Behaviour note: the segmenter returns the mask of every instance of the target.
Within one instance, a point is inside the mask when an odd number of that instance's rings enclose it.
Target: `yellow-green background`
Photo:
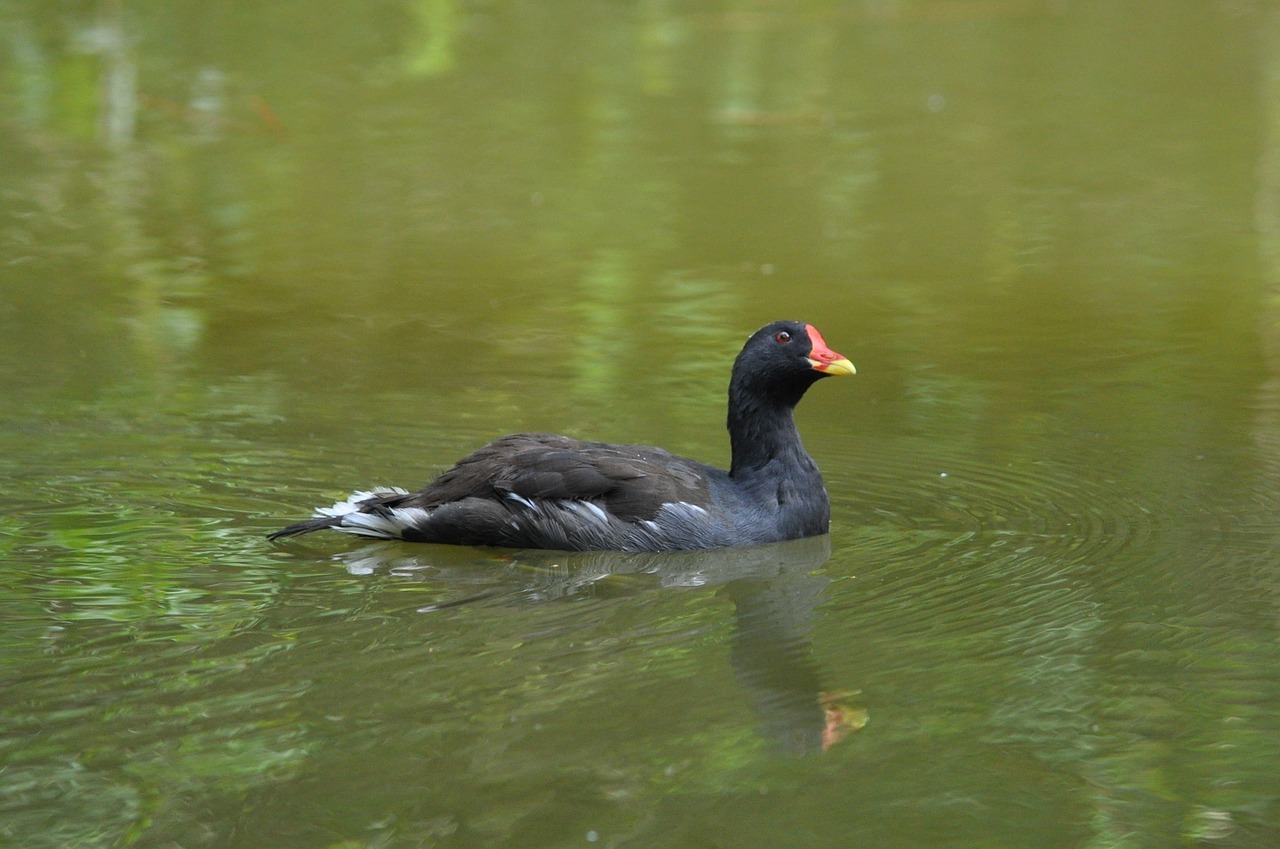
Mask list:
[[[1273,846],[1280,832],[1280,6],[1259,0],[879,0],[772,2],[410,0],[283,2],[0,0],[0,846],[27,847],[976,847]],[[729,362],[750,330],[780,316],[813,322],[860,375],[817,385],[799,412],[806,443],[825,472],[834,510],[830,546],[691,558],[541,557],[419,546],[367,552],[344,537],[273,547],[261,535],[358,486],[419,483],[484,440],[521,428],[659,445],[724,464],[723,395]],[[823,754],[812,746],[819,694],[836,693],[868,723]]]

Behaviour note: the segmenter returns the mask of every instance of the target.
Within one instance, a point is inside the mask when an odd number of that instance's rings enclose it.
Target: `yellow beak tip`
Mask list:
[[[843,358],[825,362],[810,360],[814,369],[824,374],[832,376],[851,376],[856,375],[856,368],[848,359]]]

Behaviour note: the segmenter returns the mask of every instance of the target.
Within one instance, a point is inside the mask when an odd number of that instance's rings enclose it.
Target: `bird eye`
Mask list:
[[[780,331],[774,335],[775,341],[780,344],[784,344],[790,341],[792,337],[790,333],[786,331]]]

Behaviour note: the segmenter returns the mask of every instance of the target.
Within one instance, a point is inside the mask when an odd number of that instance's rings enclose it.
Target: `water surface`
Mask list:
[[[1265,846],[1280,843],[1280,310],[1280,18],[1264,3],[997,2],[675,5],[390,3],[54,4],[0,1],[0,470],[8,484],[0,498],[0,844],[27,847],[1039,846],[1048,847]],[[819,383],[799,410],[834,503],[831,536],[750,550],[650,556],[582,555],[367,543],[331,535],[269,545],[262,535],[359,486],[419,485],[458,456],[503,433],[525,429],[659,445],[724,465],[723,398],[730,360],[752,329],[781,316],[811,321],[860,368],[855,379]]]

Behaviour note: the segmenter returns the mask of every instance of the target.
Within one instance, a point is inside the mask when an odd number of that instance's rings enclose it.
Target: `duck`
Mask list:
[[[329,507],[317,508],[313,516],[267,535],[272,541],[328,529],[364,538],[454,545],[574,551],[660,552],[749,546],[823,535],[830,529],[830,502],[819,468],[802,443],[794,417],[795,408],[810,387],[823,378],[857,374],[848,358],[830,349],[814,325],[797,321],[774,321],[751,334],[733,363],[729,382],[727,426],[732,458],[727,471],[651,446],[588,441],[547,433],[515,433],[501,437],[468,454],[417,492],[389,486],[358,491]]]

